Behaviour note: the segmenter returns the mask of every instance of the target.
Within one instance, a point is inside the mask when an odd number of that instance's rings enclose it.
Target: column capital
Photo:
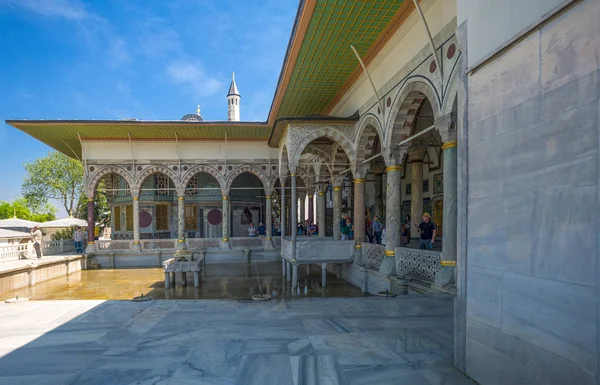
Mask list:
[[[228,189],[221,189],[221,193],[223,197],[228,197],[230,192],[230,190]]]
[[[338,186],[340,189],[343,184],[345,177],[341,175],[334,175],[331,181],[334,188],[337,188]]]
[[[368,166],[364,166],[360,165],[362,166],[355,166],[353,171],[353,175],[355,179],[363,179],[365,178],[368,171]]]
[[[388,150],[388,151],[385,157],[385,162],[386,166],[394,166],[399,165],[405,160],[406,156],[409,151],[409,145],[406,144],[399,146],[392,150]]]
[[[133,199],[139,199],[140,194],[140,190],[136,189],[130,189],[130,193]]]
[[[274,189],[269,188],[265,188],[264,191],[265,191],[265,195],[270,198],[268,198],[269,200],[272,195],[273,195],[274,191]]]
[[[423,159],[426,152],[426,149],[422,148],[413,148],[408,151],[409,158],[409,162],[421,162]]]
[[[444,144],[454,142],[454,146],[450,146],[446,148],[454,147],[456,143],[457,139],[456,126],[456,114],[451,113],[442,117],[435,121],[435,125],[440,136],[442,141]]]
[[[178,201],[184,201],[185,197],[186,196],[178,196]]]
[[[402,170],[402,165],[391,165],[393,166],[389,166],[385,169],[386,173],[395,172],[401,172]]]

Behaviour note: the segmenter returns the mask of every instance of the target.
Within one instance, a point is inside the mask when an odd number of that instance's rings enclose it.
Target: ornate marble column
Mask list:
[[[401,246],[401,225],[402,221],[401,214],[401,176],[402,166],[398,165],[393,165],[386,168],[387,176],[385,225],[386,226],[385,251],[386,257],[380,267],[380,273],[388,275],[394,273],[395,267],[395,248]]]
[[[419,234],[418,228],[413,223],[420,223],[423,212],[423,159],[426,149],[411,149],[409,152],[409,161],[411,165],[411,220],[412,224],[411,235],[412,238],[418,238]]]
[[[286,201],[285,197],[286,193],[285,188],[285,181],[283,181],[280,190],[280,196],[281,194],[280,203],[280,226],[281,236],[283,237],[285,236],[286,220]]]
[[[229,241],[230,233],[230,208],[229,191],[222,191],[222,231],[221,248],[229,249],[230,247]]]
[[[333,181],[333,224],[333,240],[341,240],[341,235],[339,223],[341,219],[342,213],[342,188],[343,178],[334,176]]]
[[[309,187],[308,194],[308,220],[309,224],[314,222],[314,192],[311,187],[310,189]]]
[[[265,209],[266,213],[265,218],[265,237],[266,241],[271,242],[272,238],[272,195],[273,191],[269,189],[265,190],[265,194],[266,192],[265,201]]]
[[[354,238],[357,242],[357,248],[361,248],[361,244],[364,242],[365,236],[365,198],[364,194],[365,186],[365,178],[354,178],[354,216],[353,220],[354,230]]]
[[[184,195],[178,195],[178,214],[177,218],[178,222],[178,231],[177,250],[186,249],[184,232],[185,230],[185,199]]]
[[[374,215],[382,219],[384,215],[383,190],[383,175],[385,168],[380,165],[376,165],[373,170],[374,174],[374,182],[375,202]]]
[[[296,288],[298,285],[298,279],[296,259],[296,247],[297,233],[296,228],[298,220],[297,221],[298,206],[297,208],[298,203],[296,187],[296,175],[292,170],[291,172],[291,224],[290,226],[292,231],[291,232],[292,248],[291,252],[292,268],[292,288]]]
[[[140,191],[131,191],[132,197],[132,204],[133,226],[133,242],[132,251],[137,252],[141,252],[140,239],[140,235],[139,212],[139,197]]]
[[[95,215],[94,211],[95,209],[95,205],[93,196],[88,198],[87,208],[88,222],[88,247],[92,250],[94,249],[95,233]]]
[[[307,219],[306,218],[305,201],[306,195],[304,191],[301,194],[299,201],[300,209],[300,214],[299,221],[303,222]]]
[[[325,237],[326,235],[326,191],[327,185],[323,183],[319,184],[319,188],[317,202],[318,216],[317,214],[318,224],[318,237]]]
[[[436,277],[437,284],[446,284],[454,281],[457,255],[457,138],[455,126],[455,118],[451,115],[445,117],[436,123],[439,132],[443,142],[442,148],[443,152],[443,232],[442,259],[442,269]]]

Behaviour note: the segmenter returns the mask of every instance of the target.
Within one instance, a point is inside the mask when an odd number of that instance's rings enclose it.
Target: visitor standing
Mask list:
[[[371,227],[372,227],[373,232],[373,236],[376,244],[381,244],[383,226],[381,222],[380,221],[378,216],[375,216],[373,219]]]
[[[256,229],[251,221],[247,230],[248,232],[248,236],[251,237],[256,237],[257,233]]]
[[[431,220],[429,213],[425,212],[422,217],[422,222],[417,226],[416,222],[414,223],[418,228],[420,232],[419,249],[425,249],[432,250],[435,240],[437,229],[436,225]]]
[[[262,222],[260,222],[258,228],[258,235],[261,236],[265,236],[266,234],[266,228]]]
[[[311,236],[317,232],[317,226],[313,223],[315,222],[311,222],[311,223],[308,227],[307,235],[310,236]]]
[[[32,238],[34,248],[36,252],[37,258],[40,259],[42,258],[42,233],[37,225],[35,225],[31,231],[30,233]]]
[[[410,217],[409,215],[406,215],[405,219],[402,225],[402,238],[403,246],[407,246],[409,244],[410,240],[410,230],[411,226]]]
[[[76,253],[83,253],[83,234],[81,230],[81,227],[77,226],[75,231],[73,235],[74,244]]]

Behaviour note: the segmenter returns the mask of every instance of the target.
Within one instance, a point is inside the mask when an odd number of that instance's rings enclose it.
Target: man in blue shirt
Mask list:
[[[374,216],[372,223],[372,227],[375,241],[374,243],[379,244],[381,244],[381,239],[383,227],[382,223],[380,221],[378,216]]]

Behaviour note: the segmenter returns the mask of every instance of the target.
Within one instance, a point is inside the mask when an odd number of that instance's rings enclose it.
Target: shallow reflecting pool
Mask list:
[[[312,266],[311,275],[307,274],[306,265],[299,266],[299,289],[292,293],[290,285],[281,275],[281,262],[268,262],[264,263],[238,264],[208,264],[199,288],[193,288],[193,274],[187,273],[187,286],[181,286],[181,275],[177,273],[177,285],[165,290],[163,269],[159,268],[151,268],[104,270],[88,270],[74,273],[66,277],[39,283],[34,286],[4,293],[3,299],[15,297],[17,295],[35,300],[56,299],[86,299],[129,300],[139,295],[151,296],[155,299],[249,299],[260,292],[287,297],[296,296],[355,297],[365,295],[357,288],[332,274],[327,274],[327,288],[321,288],[321,269],[317,266]]]

